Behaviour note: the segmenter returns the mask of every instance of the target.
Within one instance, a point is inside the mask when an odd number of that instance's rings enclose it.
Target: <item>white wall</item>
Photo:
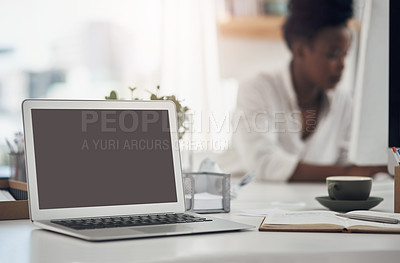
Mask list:
[[[276,67],[277,62],[286,61],[290,58],[290,53],[285,44],[282,40],[268,39],[252,39],[238,38],[219,36],[219,43],[220,67],[220,73],[222,78],[234,78],[240,81],[252,76],[263,70],[267,70]]]

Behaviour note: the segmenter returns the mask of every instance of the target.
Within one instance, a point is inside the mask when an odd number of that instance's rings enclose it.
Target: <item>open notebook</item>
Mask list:
[[[273,213],[265,217],[259,228],[260,231],[280,231],[331,232],[354,232],[377,233],[400,233],[400,223],[393,224],[351,219],[338,216],[336,212],[326,211],[303,211],[289,212],[285,212]],[[343,215],[355,215],[390,218],[400,220],[400,214],[387,213],[362,210],[364,211],[352,211]]]

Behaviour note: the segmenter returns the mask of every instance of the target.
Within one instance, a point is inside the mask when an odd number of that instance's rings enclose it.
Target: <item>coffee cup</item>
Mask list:
[[[372,178],[368,177],[358,176],[331,176],[326,178],[327,187],[328,189],[329,197],[334,200],[367,200],[369,197],[372,185]]]

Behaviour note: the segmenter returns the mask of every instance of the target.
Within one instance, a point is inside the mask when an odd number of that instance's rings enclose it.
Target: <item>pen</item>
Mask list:
[[[14,141],[17,147],[18,153],[22,153],[21,154],[24,152],[24,138],[22,133],[20,132],[19,132],[15,134],[15,138]]]
[[[14,153],[13,154],[17,152],[15,151],[13,146],[11,144],[7,138],[5,139],[8,147],[9,147],[10,151],[10,153]]]
[[[354,214],[335,214],[338,216],[347,218],[352,219],[360,220],[364,221],[368,221],[380,223],[394,224],[398,224],[400,221],[397,219],[385,217],[375,216],[364,215]]]
[[[254,172],[249,172],[247,173],[242,177],[238,183],[239,186],[243,186],[249,183],[250,183],[254,176]]]
[[[393,150],[394,157],[397,163],[400,165],[400,159],[399,154],[396,148],[394,147],[392,147],[392,152]]]
[[[242,187],[245,185],[246,185],[251,182],[254,176],[254,172],[251,171],[251,172],[246,173],[239,181],[239,182],[232,186],[231,189],[231,197],[233,198],[237,197],[237,193],[240,189]]]

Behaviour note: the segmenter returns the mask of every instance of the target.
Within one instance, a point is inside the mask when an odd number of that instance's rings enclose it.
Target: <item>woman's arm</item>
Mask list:
[[[325,181],[326,177],[331,176],[368,176],[370,177],[379,172],[387,172],[387,166],[357,166],[353,165],[345,166],[334,165],[328,166],[323,166],[308,164],[303,162],[299,162],[294,172],[288,181]]]

